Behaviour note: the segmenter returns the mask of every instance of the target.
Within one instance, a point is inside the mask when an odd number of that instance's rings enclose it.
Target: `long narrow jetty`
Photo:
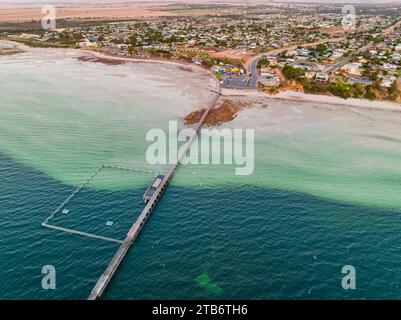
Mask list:
[[[216,95],[208,108],[206,109],[198,123],[195,125],[193,134],[188,140],[180,149],[177,156],[177,161],[171,165],[168,171],[164,177],[158,189],[149,200],[142,212],[127,234],[126,238],[122,243],[106,269],[97,282],[87,300],[95,300],[101,297],[130,248],[137,238],[159,200],[163,194],[175,172],[182,158],[189,149],[192,143],[197,136],[204,122],[210,111],[215,105],[220,95],[220,90],[216,90]]]

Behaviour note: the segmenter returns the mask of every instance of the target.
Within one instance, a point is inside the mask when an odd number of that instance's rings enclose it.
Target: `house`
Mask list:
[[[275,77],[264,78],[259,80],[259,83],[264,86],[267,87],[276,87],[280,85],[280,80],[278,76],[273,76]]]
[[[307,71],[306,73],[305,71],[305,78],[308,79],[314,79],[316,75],[316,72],[311,71]]]
[[[345,65],[340,69],[343,71],[349,74],[354,75],[361,76],[362,74],[362,64],[360,63],[349,63]]]
[[[382,87],[390,88],[393,83],[397,80],[397,77],[393,76],[385,76],[382,81],[381,84]]]
[[[275,73],[269,68],[261,68],[260,72],[262,77],[270,77],[275,75]]]
[[[384,70],[390,73],[395,73],[397,71],[397,67],[399,66],[396,65],[387,63],[383,63],[382,67],[383,69]]]
[[[271,66],[273,66],[277,65],[277,59],[274,57],[266,57],[266,58]]]
[[[338,60],[343,57],[344,53],[339,51],[334,51],[331,55],[329,59],[329,60],[333,62],[337,60]]]
[[[396,53],[392,54],[392,60],[396,62],[397,62],[401,60],[401,54],[399,53]]]
[[[373,83],[373,81],[368,79],[357,78],[349,77],[348,80],[348,84],[352,84],[350,85],[356,84],[360,84],[365,86],[372,85]]]
[[[300,57],[308,57],[310,53],[311,52],[307,49],[298,49],[296,52],[296,54]]]
[[[323,72],[320,72],[316,73],[316,81],[325,83],[328,82],[329,78],[329,74]]]
[[[298,69],[307,70],[308,67],[307,66],[303,64],[293,63],[292,66],[294,69]]]
[[[289,51],[284,55],[287,57],[293,57],[298,53],[295,51]]]
[[[89,41],[88,39],[84,39],[83,41],[78,42],[79,47],[82,48],[86,48],[95,46],[98,44]]]
[[[361,64],[366,63],[369,61],[367,60],[362,56],[359,57],[355,60],[359,63],[363,63]]]

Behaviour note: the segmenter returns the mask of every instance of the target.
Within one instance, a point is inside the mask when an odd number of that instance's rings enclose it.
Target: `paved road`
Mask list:
[[[336,72],[336,71],[352,61],[352,58],[350,57],[344,59],[338,63],[329,67],[325,69],[325,72],[330,74]],[[362,47],[356,51],[357,54],[361,53],[373,45],[373,42],[370,42],[370,43]]]
[[[232,82],[226,83],[226,81],[222,84],[222,88],[239,89],[257,90],[257,86],[259,78],[259,73],[257,67],[258,62],[262,59],[262,57],[267,55],[271,56],[275,56],[284,51],[289,50],[293,50],[297,49],[298,45],[295,45],[287,47],[278,49],[274,49],[264,53],[262,53],[252,58],[245,67],[247,68],[248,75],[250,75],[249,85],[246,87],[240,86],[242,85],[237,86],[237,82]],[[345,37],[341,37],[343,38],[325,39],[317,42],[305,44],[301,46],[306,47],[314,46],[318,44],[336,41],[341,41],[345,39]]]
[[[333,73],[337,71],[337,70],[341,68],[348,63],[352,61],[352,59],[350,58],[345,58],[340,62],[335,65],[329,67],[324,71],[328,73]],[[383,31],[383,35],[387,35],[394,31],[397,26],[398,28],[401,24],[401,21],[398,21],[397,23],[392,26],[389,27]],[[355,52],[358,54],[363,52],[366,50],[374,44],[375,43],[371,42],[366,45],[362,47]]]
[[[221,88],[235,89],[240,90],[257,90],[258,76],[257,64],[261,57],[260,57],[253,60],[249,67],[248,73],[247,75],[243,75],[237,76],[236,75],[230,76],[224,79],[223,83],[221,84]]]
[[[300,46],[306,48],[315,46],[319,44],[323,44],[331,42],[335,42],[342,41],[346,39],[346,37],[342,37],[340,38],[335,38],[319,40],[320,41],[309,43],[292,45],[287,47],[269,50],[269,51],[262,53],[259,54],[255,56],[245,64],[245,66],[249,72],[250,68],[251,69],[252,65],[255,60],[259,61],[264,55],[275,56],[284,51],[290,51],[295,50]]]
[[[254,89],[257,89],[257,85],[259,76],[257,66],[258,62],[261,60],[262,56],[253,60],[252,63],[251,63],[248,71],[251,76],[250,86]]]
[[[241,76],[236,78],[235,80],[233,76],[231,79],[225,79],[221,86],[222,88],[226,88],[242,90],[246,89],[250,90],[256,90],[259,76],[257,68],[257,64],[262,58],[265,55],[275,56],[284,51],[289,51],[297,49],[299,45],[297,44],[285,48],[273,49],[264,53],[255,56],[245,64],[245,68],[246,68],[248,72],[248,76]],[[302,47],[306,48],[315,46],[319,44],[323,44],[331,42],[336,42],[346,40],[346,37],[341,37],[339,38],[323,39],[313,43],[301,44]],[[351,58],[345,58],[340,62],[327,68],[325,72],[332,73],[351,61]],[[395,24],[382,31],[384,35],[391,33],[395,28],[401,25],[401,20]],[[357,54],[365,50],[371,46],[372,42],[357,50]]]

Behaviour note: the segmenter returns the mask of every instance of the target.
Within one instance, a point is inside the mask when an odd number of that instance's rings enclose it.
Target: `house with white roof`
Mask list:
[[[362,63],[349,63],[345,65],[340,69],[343,71],[347,73],[352,75],[356,75],[358,76],[362,75]]]
[[[397,67],[399,66],[396,65],[387,63],[383,63],[382,67],[383,69],[384,70],[388,72],[393,73],[397,71]]]
[[[316,73],[316,81],[321,82],[328,82],[329,78],[329,74],[323,72],[320,72]]]

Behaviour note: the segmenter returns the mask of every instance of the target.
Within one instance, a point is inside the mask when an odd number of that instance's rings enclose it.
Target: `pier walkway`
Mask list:
[[[183,146],[179,149],[176,162],[172,164],[155,191],[148,201],[142,212],[127,234],[126,238],[122,243],[106,269],[97,282],[87,300],[95,300],[101,297],[114,275],[128,251],[137,238],[159,200],[163,194],[175,172],[181,160],[190,147],[192,143],[197,136],[206,118],[210,111],[215,105],[220,95],[220,89],[215,91],[216,95],[210,105],[205,111],[201,118],[194,128],[194,133]]]

